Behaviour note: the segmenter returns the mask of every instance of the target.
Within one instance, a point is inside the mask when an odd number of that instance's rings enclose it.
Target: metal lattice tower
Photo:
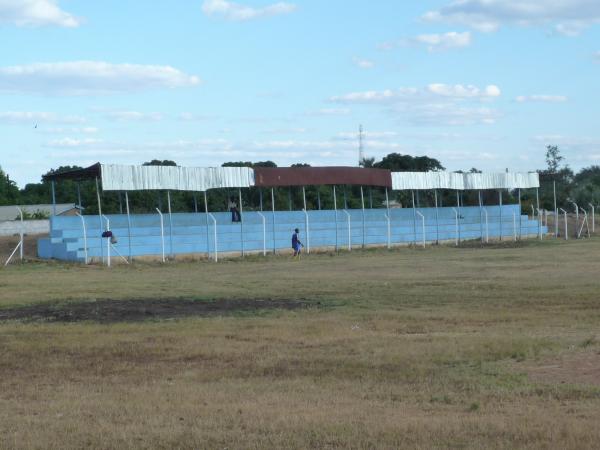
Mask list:
[[[363,163],[365,157],[364,152],[363,128],[362,124],[359,127],[359,165],[360,167]]]

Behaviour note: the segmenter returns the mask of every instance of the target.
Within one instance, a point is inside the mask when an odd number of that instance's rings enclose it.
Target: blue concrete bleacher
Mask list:
[[[117,252],[126,257],[152,256],[194,254],[215,255],[215,229],[213,217],[216,221],[216,244],[218,255],[290,249],[293,230],[299,227],[303,243],[312,249],[357,247],[388,244],[388,222],[386,209],[366,209],[363,216],[363,210],[328,210],[303,212],[297,211],[255,212],[243,212],[243,223],[231,223],[231,213],[189,213],[163,214],[163,234],[161,239],[161,220],[159,214],[135,215],[109,215],[110,228],[117,241],[111,249],[112,257]],[[101,237],[107,226],[106,220],[97,216],[83,216],[86,232],[84,237],[82,219],[76,216],[53,216],[51,220],[50,237],[38,241],[38,254],[40,258],[84,262],[86,250],[89,258],[98,260],[107,254],[107,239]],[[425,217],[425,242],[455,241],[457,235],[455,210],[451,208],[431,208],[407,209],[395,208],[389,210],[389,244],[397,245],[423,242],[423,222],[417,211]],[[484,207],[488,217],[487,223],[479,207],[464,207],[460,209],[460,240],[482,239],[481,237],[513,239],[514,235],[525,237],[537,236],[541,230],[539,222],[520,214],[518,205]],[[542,233],[547,233],[547,228],[541,227]]]

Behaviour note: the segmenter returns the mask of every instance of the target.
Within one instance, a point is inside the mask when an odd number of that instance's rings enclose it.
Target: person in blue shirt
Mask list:
[[[292,236],[292,246],[294,253],[293,257],[299,257],[301,252],[301,248],[304,246],[299,239],[299,230],[300,229],[296,228],[293,235]]]

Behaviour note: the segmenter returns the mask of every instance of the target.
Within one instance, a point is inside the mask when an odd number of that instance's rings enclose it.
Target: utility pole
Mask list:
[[[365,156],[364,155],[364,145],[363,132],[363,128],[362,123],[359,127],[359,167],[363,165],[364,160]]]

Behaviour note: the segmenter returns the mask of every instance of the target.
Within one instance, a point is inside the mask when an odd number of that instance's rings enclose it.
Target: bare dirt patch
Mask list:
[[[161,299],[147,300],[103,300],[83,302],[42,304],[15,308],[0,309],[0,321],[13,320],[29,321],[72,322],[90,321],[102,323],[135,322],[149,320],[182,318],[196,316],[209,316],[239,313],[255,313],[267,310],[294,310],[310,307],[309,303],[302,301],[274,300],[225,300],[211,301],[176,299]]]
[[[556,358],[543,361],[535,365],[524,363],[518,365],[518,369],[524,371],[533,380],[537,382],[556,384],[572,384],[600,386],[600,349],[589,349],[585,351],[568,353]]]

